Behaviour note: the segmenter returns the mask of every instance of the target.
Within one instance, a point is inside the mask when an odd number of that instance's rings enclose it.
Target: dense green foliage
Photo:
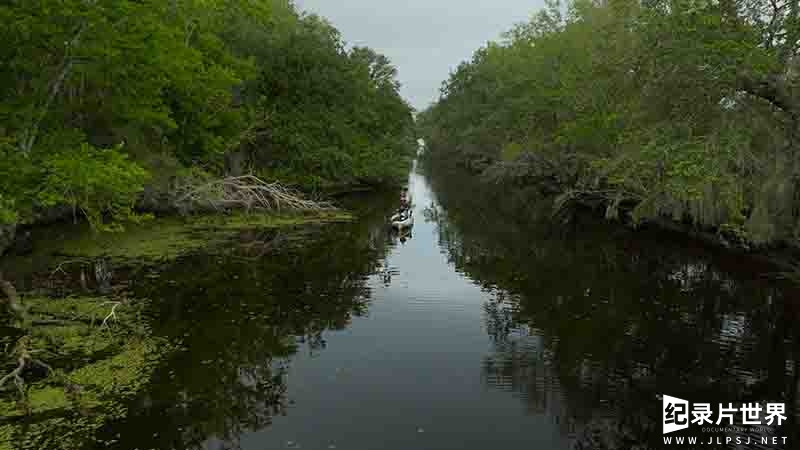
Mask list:
[[[800,228],[800,205],[797,179],[800,172],[795,136],[798,114],[796,55],[800,25],[797,2],[656,0],[646,2],[573,0],[565,7],[554,2],[528,22],[517,26],[499,43],[492,43],[477,51],[471,61],[462,64],[444,85],[440,101],[420,116],[432,159],[462,165],[517,188],[534,186],[547,194],[559,194],[559,204],[571,200],[604,205],[609,218],[631,211],[634,221],[668,217],[753,242],[794,241]]]
[[[347,48],[336,29],[320,17],[301,13],[289,0],[203,0],[167,1],[11,0],[0,5],[0,127],[0,221],[28,220],[44,208],[65,204],[86,215],[94,225],[109,217],[132,218],[131,205],[145,193],[168,192],[187,167],[217,176],[248,172],[294,184],[302,188],[394,182],[405,171],[413,146],[411,109],[399,95],[394,69],[386,58],[366,48]]]

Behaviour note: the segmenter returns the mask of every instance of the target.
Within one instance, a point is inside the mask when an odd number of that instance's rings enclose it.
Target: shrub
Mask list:
[[[94,230],[113,231],[121,230],[123,221],[139,221],[142,217],[136,214],[133,208],[136,200],[149,176],[148,172],[127,157],[120,149],[99,149],[84,143],[75,151],[57,153],[46,159],[43,164],[45,175],[41,188],[38,192],[38,199],[43,206],[54,206],[66,204],[72,208],[74,217],[83,214]]]

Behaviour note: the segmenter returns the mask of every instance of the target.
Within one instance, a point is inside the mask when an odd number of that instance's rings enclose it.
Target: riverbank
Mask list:
[[[198,225],[214,223],[229,228],[248,225],[276,225],[291,220],[305,221],[316,219],[323,221],[338,217],[347,218],[349,213],[336,208],[332,202],[308,200],[303,191],[285,187],[278,182],[267,183],[251,175],[236,177],[226,177],[211,182],[207,180],[200,186],[192,188],[185,187],[178,191],[172,191],[162,186],[147,186],[137,202],[133,217],[137,220],[114,224],[137,230],[142,228],[140,222],[148,223],[151,216],[158,217],[160,222],[169,224],[194,222]],[[17,254],[29,252],[37,235],[36,230],[80,221],[85,228],[90,225],[94,228],[105,225],[96,223],[86,224],[86,217],[77,217],[71,209],[58,206],[42,209],[21,223],[0,224],[0,258],[9,251]],[[358,184],[340,184],[328,186],[325,191],[313,193],[313,198],[336,199],[340,200],[364,194],[385,192],[399,186],[399,182],[378,185]],[[93,233],[97,237],[113,236],[113,233]]]
[[[23,252],[17,254],[13,251],[0,260],[0,268],[6,276],[13,277],[17,274],[48,270],[63,270],[64,263],[92,268],[97,260],[119,265],[149,264],[169,261],[191,252],[222,245],[242,234],[250,231],[287,230],[353,220],[355,216],[344,210],[337,210],[265,212],[171,216],[158,217],[129,225],[121,232],[98,232],[85,223],[78,224],[56,223],[24,230],[26,244]]]
[[[703,228],[689,223],[675,221],[667,217],[650,218],[635,222],[631,216],[633,204],[620,204],[615,206],[615,216],[610,219],[608,213],[611,203],[607,198],[586,196],[572,198],[568,201],[559,203],[559,192],[565,186],[557,186],[552,178],[545,184],[536,183],[518,184],[518,180],[506,179],[487,181],[486,168],[478,170],[441,164],[429,159],[426,163],[427,170],[436,171],[445,178],[469,179],[472,184],[470,189],[482,191],[484,195],[495,198],[499,207],[505,211],[508,221],[515,216],[544,220],[555,224],[573,221],[576,216],[589,217],[598,222],[603,222],[637,232],[661,232],[666,239],[670,236],[693,247],[699,245],[733,256],[747,259],[763,267],[774,276],[800,279],[797,275],[800,264],[800,247],[784,241],[767,245],[756,245],[731,234]]]
[[[583,211],[593,216],[595,220],[610,222],[636,231],[653,230],[669,233],[720,251],[773,267],[780,276],[795,277],[800,281],[800,244],[785,240],[764,244],[757,244],[747,240],[738,235],[717,229],[701,227],[695,224],[673,220],[666,216],[646,218],[637,222],[632,218],[634,205],[620,205],[612,206],[612,201],[604,198],[593,200],[574,199],[568,203],[553,207],[553,216],[568,215],[577,211]],[[615,217],[609,219],[608,210],[612,207],[616,208]]]

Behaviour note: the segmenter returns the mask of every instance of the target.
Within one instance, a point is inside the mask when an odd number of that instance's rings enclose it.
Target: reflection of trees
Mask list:
[[[454,266],[496,293],[486,307],[487,327],[496,348],[484,366],[487,383],[513,391],[525,399],[531,410],[556,416],[567,434],[577,422],[576,448],[632,448],[659,443],[661,428],[658,394],[667,393],[692,400],[716,402],[757,401],[785,401],[791,410],[797,401],[798,331],[788,288],[779,289],[776,283],[752,277],[753,268],[735,268],[742,261],[735,261],[731,271],[720,270],[729,261],[709,253],[691,252],[660,242],[665,236],[645,233],[632,237],[631,232],[577,217],[569,226],[504,215],[513,210],[494,193],[475,194],[483,189],[464,189],[465,181],[451,182],[437,184],[437,193],[444,208],[438,220],[440,240]],[[785,436],[795,428],[796,414],[780,433]],[[534,214],[537,209],[534,205],[527,214]]]
[[[270,424],[273,416],[286,413],[286,381],[291,357],[303,342],[312,352],[325,347],[324,331],[345,328],[353,317],[363,315],[368,307],[370,294],[365,281],[386,253],[387,232],[382,214],[351,224],[332,225],[319,229],[303,229],[288,233],[270,231],[251,233],[244,237],[245,243],[227,251],[189,256],[178,260],[165,269],[145,274],[133,284],[137,295],[158,300],[149,312],[155,325],[153,333],[181,343],[184,350],[159,369],[146,395],[133,404],[128,419],[109,428],[110,435],[119,433],[118,446],[126,448],[197,448],[209,440],[221,448],[237,448],[237,438],[245,431],[263,428]]]

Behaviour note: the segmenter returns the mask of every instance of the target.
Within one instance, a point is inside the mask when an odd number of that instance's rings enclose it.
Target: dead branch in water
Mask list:
[[[110,304],[113,305],[108,315],[104,319],[100,327],[100,328],[104,328],[108,326],[108,321],[113,318],[117,322],[116,308],[123,302],[115,301],[110,302],[105,302],[101,305],[106,305]]]
[[[89,265],[91,262],[91,260],[87,258],[82,258],[78,259],[68,260],[60,263],[51,271],[50,276],[51,277],[60,272],[61,274],[68,275],[64,269],[64,268],[73,264]]]
[[[5,385],[7,381],[13,379],[16,386],[20,393],[20,395],[24,397],[25,393],[24,388],[24,381],[21,374],[27,364],[27,359],[23,356],[18,357],[18,366],[8,374],[3,377],[0,381],[0,389]]]
[[[215,180],[199,186],[187,186],[181,189],[177,203],[182,212],[202,209],[219,211],[234,209],[255,210],[277,210],[286,209],[304,211],[323,211],[336,210],[333,206],[326,202],[319,202],[303,198],[301,194],[276,182],[268,183],[253,175],[244,175]]]
[[[8,381],[13,380],[15,385],[19,391],[22,398],[25,398],[24,380],[21,375],[25,368],[31,365],[35,365],[45,369],[52,374],[53,370],[50,366],[43,362],[32,357],[32,351],[28,349],[29,336],[25,336],[18,341],[13,353],[17,355],[17,366],[10,372],[0,379],[0,388],[3,388]]]
[[[570,189],[557,196],[554,201],[552,216],[555,217],[560,215],[566,211],[569,207],[574,205],[597,206],[602,205],[606,207],[605,219],[618,219],[621,205],[625,201],[638,203],[642,201],[642,197],[639,195],[614,189],[602,190],[590,190]]]

